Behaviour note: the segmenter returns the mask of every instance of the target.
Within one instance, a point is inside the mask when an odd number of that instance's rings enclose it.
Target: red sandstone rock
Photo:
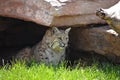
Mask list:
[[[49,26],[69,26],[85,24],[102,23],[104,22],[96,16],[95,13],[96,9],[97,9],[101,7],[105,8],[109,7],[114,4],[118,2],[120,0],[0,0],[0,15],[3,16],[16,18],[21,19],[27,21],[32,21],[39,24]]]
[[[71,45],[72,47],[78,50],[82,50],[86,51],[90,52],[88,51],[93,51],[99,54],[101,54],[107,56],[116,62],[119,62],[120,64],[120,36],[117,36],[113,33],[108,32],[109,29],[111,29],[107,26],[101,26],[103,27],[88,28],[83,29],[79,28],[73,29],[71,31],[71,38],[70,36]]]

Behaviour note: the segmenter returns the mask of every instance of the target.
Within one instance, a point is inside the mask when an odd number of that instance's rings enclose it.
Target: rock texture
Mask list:
[[[111,29],[107,26],[98,27],[98,26],[93,28],[92,26],[90,27],[89,25],[89,28],[83,28],[85,29],[78,28],[72,29],[71,32],[70,37],[71,35],[70,39],[71,38],[70,40],[72,48],[76,49],[77,50],[81,50],[90,52],[93,51],[93,52],[107,56],[107,57],[112,59],[114,61],[120,63],[120,36],[116,36],[115,34],[111,33],[107,30]]]
[[[107,8],[113,5],[119,1],[120,0],[0,0],[0,16],[3,16],[16,18],[21,19],[27,21],[32,21],[37,23],[40,24],[48,26],[68,26],[84,24],[100,23],[104,23],[103,21],[96,16],[95,15],[95,10],[101,7],[106,8]]]

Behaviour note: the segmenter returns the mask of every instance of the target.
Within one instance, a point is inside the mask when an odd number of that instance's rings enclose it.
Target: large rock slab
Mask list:
[[[120,0],[0,0],[0,16],[3,16],[16,18],[21,19],[27,21],[32,21],[37,23],[40,24],[48,26],[68,26],[79,25],[83,24],[104,23],[104,21],[103,21],[96,16],[95,13],[96,9],[101,8],[99,7],[107,8],[113,5],[119,1]]]
[[[85,29],[77,28],[73,28],[71,31],[70,37],[71,47],[77,50],[81,50],[90,52],[92,51],[99,54],[107,56],[107,57],[112,59],[113,61],[118,62],[120,63],[120,36],[118,36],[112,32],[110,30],[109,26],[101,26],[103,27],[99,26],[101,27],[96,26],[98,27],[87,26],[90,28],[83,28]]]

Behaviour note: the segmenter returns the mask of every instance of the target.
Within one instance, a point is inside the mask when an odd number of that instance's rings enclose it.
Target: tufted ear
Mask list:
[[[65,33],[69,33],[69,32],[71,29],[72,28],[67,28],[65,31]]]
[[[52,27],[52,32],[53,34],[60,33],[59,29],[56,27]]]

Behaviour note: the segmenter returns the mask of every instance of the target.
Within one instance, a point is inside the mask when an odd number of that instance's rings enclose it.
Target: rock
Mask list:
[[[120,36],[117,36],[114,34],[107,31],[110,29],[108,26],[94,27],[90,27],[89,25],[89,28],[83,28],[85,29],[79,28],[73,28],[70,33],[70,41],[71,45],[70,46],[76,50],[80,50],[89,52],[93,52],[92,51],[99,54],[106,56],[114,61],[118,63],[120,63]]]
[[[27,21],[32,21],[36,23],[48,26],[69,26],[85,24],[91,24],[96,23],[94,24],[100,23],[104,23],[104,21],[100,19],[95,15],[95,11],[96,9],[101,7],[105,8],[109,7],[119,1],[120,0],[0,0],[0,16],[4,16],[9,17],[20,19]]]
[[[110,26],[112,28],[117,32],[120,34],[120,0],[118,3],[107,9],[101,9],[101,8],[96,12],[97,16],[98,16],[106,21]]]

